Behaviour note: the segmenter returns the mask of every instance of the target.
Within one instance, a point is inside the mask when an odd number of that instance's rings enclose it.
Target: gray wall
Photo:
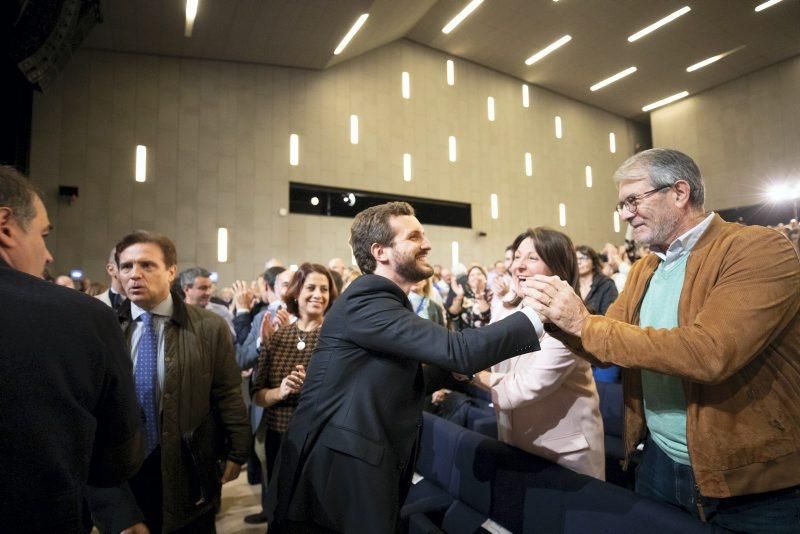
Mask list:
[[[225,284],[235,277],[252,278],[268,257],[278,257],[288,264],[351,256],[347,242],[350,220],[278,213],[288,206],[289,180],[467,202],[473,205],[473,230],[434,226],[426,228],[433,245],[432,261],[450,265],[450,241],[460,242],[462,263],[500,259],[505,246],[524,227],[540,225],[559,227],[558,203],[567,204],[567,232],[578,242],[600,246],[607,240],[622,241],[622,235],[614,232],[612,215],[617,196],[610,175],[633,150],[641,127],[617,116],[532,86],[530,109],[521,106],[521,81],[455,58],[456,86],[446,84],[445,54],[402,40],[340,65],[321,71],[83,50],[75,55],[54,88],[34,101],[31,176],[46,191],[45,200],[56,228],[50,240],[58,271],[81,266],[92,276],[100,276],[108,249],[121,235],[137,227],[159,231],[175,238],[181,265],[199,264],[218,272]],[[145,184],[134,181],[135,145],[148,145],[148,176]],[[216,262],[216,228],[229,228],[229,262]],[[72,206],[56,199],[57,184],[80,186],[81,196]],[[300,135],[300,165],[289,166],[289,133]],[[360,144],[349,143],[349,114],[360,115]],[[413,180],[405,183],[402,176],[402,153],[413,156]],[[401,71],[411,74],[411,100],[401,98]],[[448,135],[458,137],[458,162],[448,162]],[[524,175],[524,152],[534,154],[534,176]],[[490,218],[490,196],[499,194],[500,219]],[[486,97],[496,99],[496,121],[487,121]],[[564,139],[554,137],[554,115],[563,118]],[[594,187],[585,187],[584,166],[593,167]],[[608,132],[616,132],[617,153],[609,153]]]
[[[707,188],[706,205],[707,209],[721,209],[760,203],[770,183],[788,180],[800,181],[800,55],[697,95],[687,98],[650,114],[654,146],[673,147],[685,152],[696,160],[705,178]]]

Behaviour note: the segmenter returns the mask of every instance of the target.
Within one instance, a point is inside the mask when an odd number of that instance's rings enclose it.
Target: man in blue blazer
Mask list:
[[[412,284],[431,276],[433,270],[427,259],[431,246],[409,203],[393,202],[366,209],[357,215],[351,229],[350,245],[363,275],[352,283],[327,314],[319,342],[310,363],[298,407],[286,432],[266,501],[271,534],[287,532],[394,532],[398,527],[399,510],[404,501],[413,473],[425,390],[421,362],[469,375],[515,355],[538,350],[543,328],[540,319],[529,307],[495,324],[480,329],[453,332],[415,315],[406,296]]]

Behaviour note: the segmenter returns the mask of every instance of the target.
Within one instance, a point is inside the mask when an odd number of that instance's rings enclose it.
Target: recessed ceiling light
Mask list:
[[[716,62],[744,48],[744,46],[740,46],[726,52],[710,57],[692,65],[686,68],[686,72],[692,72],[707,66]]]
[[[147,157],[147,147],[143,145],[137,145],[136,149],[135,180],[138,182],[146,182]]]
[[[592,92],[596,91],[613,83],[631,74],[635,73],[638,69],[634,65],[614,75],[591,86],[590,89]]]
[[[633,42],[663,26],[671,22],[681,16],[687,13],[692,9],[688,6],[685,6],[680,9],[663,18],[639,31],[628,37],[628,42]]]
[[[684,91],[655,102],[647,105],[642,108],[642,111],[646,112],[651,110],[668,104],[688,96],[688,91]]]
[[[193,29],[193,25],[195,21],[197,13],[199,0],[187,0],[185,10],[185,37],[191,37]]]
[[[359,16],[359,17],[341,41],[335,49],[334,51],[334,55],[340,55],[355,35],[360,29],[368,18],[369,14],[366,13]]]
[[[453,30],[468,16],[478,7],[483,3],[483,0],[473,0],[468,4],[452,19],[443,27],[441,31],[446,34],[448,34]]]
[[[762,11],[782,1],[783,0],[769,0],[755,7],[755,11],[758,12]]]
[[[570,35],[564,35],[556,41],[538,52],[534,54],[524,61],[526,65],[531,65],[543,58],[549,54],[562,46],[568,42],[572,39]]]
[[[447,83],[449,86],[453,86],[455,82],[454,64],[453,60],[447,60],[446,65],[446,69]]]

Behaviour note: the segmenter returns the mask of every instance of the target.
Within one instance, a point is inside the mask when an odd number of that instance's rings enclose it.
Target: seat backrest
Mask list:
[[[453,466],[455,459],[457,444],[464,429],[437,416],[423,412],[423,427],[420,446],[420,450],[417,460],[416,471],[430,481],[435,483],[443,489],[447,489],[449,485]]]
[[[599,405],[604,427],[604,433],[613,436],[622,437],[623,429],[623,400],[622,385],[618,383],[601,382],[599,380],[596,384],[599,397]]]

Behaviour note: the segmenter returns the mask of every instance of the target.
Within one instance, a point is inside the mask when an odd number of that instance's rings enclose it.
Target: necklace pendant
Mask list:
[[[303,351],[305,349],[306,345],[304,341],[303,340],[299,340],[296,346],[299,351]]]

